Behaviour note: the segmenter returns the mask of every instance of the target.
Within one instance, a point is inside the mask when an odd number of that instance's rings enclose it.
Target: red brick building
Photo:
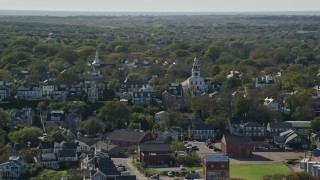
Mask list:
[[[253,146],[250,142],[250,137],[241,136],[233,135],[224,135],[222,138],[221,142],[221,146],[222,154],[230,157],[231,158],[248,158],[253,157],[252,150],[253,152]]]
[[[146,143],[144,144],[140,144],[138,147],[138,153],[140,162],[146,163],[149,166],[168,166],[172,164],[171,161],[171,156],[172,154],[171,149],[169,144],[162,144],[150,143]]]
[[[132,131],[126,130],[115,130],[108,135],[107,134],[106,140],[110,142],[115,145],[127,147],[132,146],[137,146],[142,143],[147,142],[154,141],[154,139],[151,133],[147,132],[134,131],[133,129]]]
[[[206,155],[204,156],[203,165],[203,175],[206,180],[211,180],[218,179],[220,180],[229,179],[230,173],[230,163],[229,158],[228,156],[214,155]]]

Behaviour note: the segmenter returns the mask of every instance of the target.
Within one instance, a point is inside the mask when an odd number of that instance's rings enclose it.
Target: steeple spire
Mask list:
[[[94,61],[92,64],[94,66],[100,66],[100,64],[99,53],[97,49]]]

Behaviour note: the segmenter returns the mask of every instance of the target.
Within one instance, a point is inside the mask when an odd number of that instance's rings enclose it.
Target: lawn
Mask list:
[[[43,170],[43,171],[39,173],[37,177],[32,177],[29,179],[34,180],[44,180],[48,179],[53,180],[60,180],[63,174],[67,174],[67,171],[63,170],[58,171],[47,169]]]
[[[230,168],[230,176],[234,178],[242,178],[245,180],[256,180],[263,179],[261,178],[265,175],[276,174],[287,174],[291,172],[291,171],[286,165],[282,164],[255,164],[253,165],[231,165]]]

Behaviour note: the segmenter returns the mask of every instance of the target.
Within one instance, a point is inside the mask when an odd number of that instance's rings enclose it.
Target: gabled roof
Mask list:
[[[241,124],[246,123],[252,121],[252,118],[251,117],[243,116],[234,116],[229,119],[229,120],[231,124]]]
[[[212,124],[198,123],[194,123],[193,125],[193,129],[196,130],[214,130],[214,126]]]
[[[244,124],[243,123],[243,127],[265,127],[263,125],[257,122],[248,122]]]
[[[235,135],[225,134],[224,137],[227,145],[228,144],[249,144],[251,141],[250,137],[243,136],[239,136]]]
[[[294,133],[296,133],[292,130],[290,129],[288,130],[281,133],[280,132],[280,136],[289,136]]]
[[[142,140],[147,134],[147,132],[134,131],[122,130],[115,130],[106,137],[112,141],[120,141],[131,142],[135,142],[140,143]]]
[[[292,127],[297,128],[310,128],[311,121],[284,121],[287,123],[291,123],[292,125]]]
[[[171,149],[169,144],[165,144],[153,143],[143,143],[145,144],[140,144],[139,147],[140,151],[156,152],[157,151],[166,151],[171,152]]]
[[[76,157],[76,155],[77,155],[75,150],[67,149],[65,150],[60,150],[58,151],[58,155],[59,159],[61,157]]]
[[[64,141],[60,143],[60,145],[62,148],[63,149],[68,149],[75,150],[79,145],[79,143],[75,142],[64,142]]]
[[[54,149],[54,148],[59,146],[59,143],[52,141],[42,141],[44,142],[40,142],[38,146],[38,148],[47,149]]]
[[[115,180],[136,180],[136,176],[134,175],[130,175],[132,176],[116,176]]]
[[[19,151],[23,149],[28,149],[29,147],[28,143],[15,143],[13,148],[15,151]]]
[[[270,122],[269,124],[270,128],[293,128],[291,123],[283,122]]]

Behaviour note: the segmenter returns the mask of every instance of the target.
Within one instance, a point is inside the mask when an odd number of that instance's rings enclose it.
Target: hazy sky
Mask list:
[[[59,10],[66,11],[64,10],[73,11],[122,11],[165,12],[232,12],[255,11],[315,11],[320,10],[320,0],[0,0],[0,9],[30,10]]]

